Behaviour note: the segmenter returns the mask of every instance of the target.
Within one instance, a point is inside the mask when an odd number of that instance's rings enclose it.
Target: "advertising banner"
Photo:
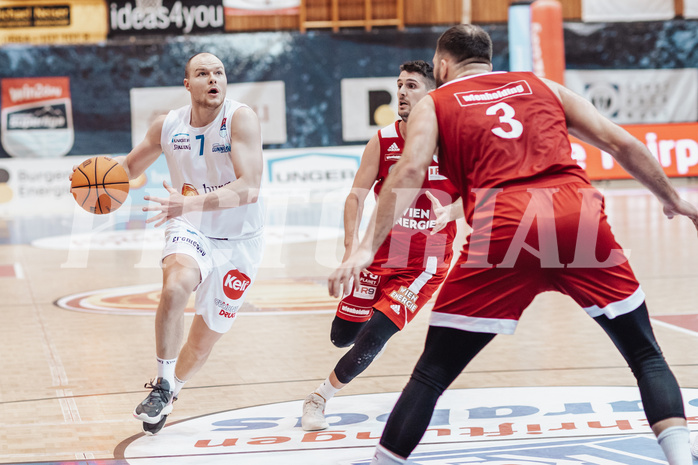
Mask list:
[[[107,37],[106,8],[105,1],[98,0],[0,0],[0,45],[8,43],[27,43],[38,44],[61,43],[80,43],[104,41]]]
[[[266,163],[264,181],[264,185],[281,190],[285,189],[289,191],[295,189],[314,191],[330,190],[339,188],[349,190],[359,166],[364,147],[362,144],[357,146],[330,147],[299,149],[282,149],[265,151],[265,159]]]
[[[582,20],[585,22],[617,22],[650,21],[666,20],[673,19],[675,15],[675,4],[674,0],[616,0],[612,1],[604,0],[582,0]]]
[[[287,136],[286,124],[285,85],[283,81],[271,81],[267,82],[228,84],[226,97],[241,102],[251,107],[257,114],[260,122],[264,144],[282,144],[286,142]],[[189,92],[182,86],[175,87],[161,87],[135,88],[130,90],[132,134],[132,140],[134,146],[143,140],[148,128],[154,119],[158,116],[185,105],[190,104],[191,100]]]
[[[673,177],[698,176],[698,123],[647,125],[628,125],[622,126],[639,140],[643,142],[661,165],[668,176]],[[612,156],[600,150],[573,137],[570,137],[573,150],[573,157],[585,169],[592,180],[632,178],[627,172],[619,166]]]
[[[173,34],[208,33],[223,32],[224,22],[224,12],[221,0],[109,0],[109,37],[155,34]]]
[[[226,15],[240,16],[249,15],[298,15],[300,6],[300,0],[222,0]]]
[[[80,162],[71,158],[65,158],[44,160],[39,164],[35,160],[17,159],[0,159],[0,217],[13,217],[25,215],[46,215],[72,212],[76,208],[76,204],[70,191],[70,185],[69,176],[72,171],[72,166]]]
[[[1,140],[3,149],[11,156],[25,158],[50,158],[61,157],[67,154],[73,146],[74,134],[69,77],[44,77],[42,78],[7,78],[1,80],[2,95],[1,106]]]
[[[565,75],[565,83],[567,87],[591,101],[602,114],[618,124],[665,123],[698,121],[698,69],[694,68],[680,69],[618,70],[566,70]]]

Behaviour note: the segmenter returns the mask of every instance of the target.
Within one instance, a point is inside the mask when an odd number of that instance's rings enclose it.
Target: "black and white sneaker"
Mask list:
[[[142,426],[143,430],[146,435],[154,435],[158,433],[164,426],[168,415],[162,415],[160,421],[154,424],[147,423],[142,421]]]
[[[143,421],[142,426],[143,430],[146,435],[154,435],[158,433],[164,427],[168,414],[162,416],[159,422],[153,424],[144,422]],[[177,400],[177,397],[172,397],[170,405]]]
[[[152,389],[148,396],[136,407],[133,413],[134,417],[142,422],[154,425],[160,423],[162,419],[171,413],[172,409],[172,403],[173,393],[170,389],[169,382],[162,378],[158,378],[155,382],[146,383],[143,387]],[[164,421],[161,422],[164,426]]]

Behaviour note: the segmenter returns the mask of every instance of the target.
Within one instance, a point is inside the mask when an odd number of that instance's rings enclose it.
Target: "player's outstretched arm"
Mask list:
[[[676,215],[689,216],[698,230],[698,208],[682,199],[672,185],[661,166],[644,144],[618,125],[612,122],[598,112],[590,102],[561,85],[547,80],[545,81],[559,97],[565,111],[569,132],[580,139],[595,146],[611,155],[625,170],[646,187],[659,199],[663,206],[664,213],[670,218]]]
[[[408,208],[419,191],[424,179],[427,168],[430,164],[438,143],[438,127],[433,100],[426,96],[415,106],[410,115],[407,128],[407,137],[403,154],[386,179],[380,193],[369,230],[360,245],[344,263],[332,273],[328,281],[328,289],[331,296],[339,297],[342,291],[346,292],[350,290],[353,282],[359,282],[360,272],[372,262],[376,252],[399,217]],[[373,226],[374,233],[369,232]]]

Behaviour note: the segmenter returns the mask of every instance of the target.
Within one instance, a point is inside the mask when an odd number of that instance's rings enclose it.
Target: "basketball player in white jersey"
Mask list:
[[[155,434],[162,428],[182,387],[205,363],[214,345],[231,326],[259,267],[263,249],[263,210],[258,198],[263,165],[261,131],[257,116],[248,106],[225,98],[227,82],[224,66],[216,56],[201,52],[190,59],[185,68],[184,86],[191,93],[191,104],[170,112],[155,119],[142,142],[120,161],[132,180],[140,175],[164,152],[173,185],[163,184],[170,194],[168,198],[144,197],[152,203],[142,210],[157,213],[146,222],[166,226],[166,243],[162,257],[163,289],[155,320],[157,378],[145,386],[153,389],[145,400],[136,406],[133,416],[142,422],[145,433]],[[182,347],[184,311],[192,291],[196,291],[196,313],[186,341]]]

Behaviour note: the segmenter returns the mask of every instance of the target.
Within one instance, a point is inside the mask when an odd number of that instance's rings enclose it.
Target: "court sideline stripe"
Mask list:
[[[627,369],[627,365],[619,365],[617,366],[593,367],[567,367],[543,369],[498,370],[485,370],[471,371],[463,372],[467,375],[499,374],[512,373],[530,373],[570,371],[603,370],[608,370]],[[191,387],[185,387],[184,390],[193,390],[261,386],[300,383],[314,383],[325,379],[314,378],[312,379],[270,381],[247,383],[238,383],[211,385]],[[137,394],[147,391],[141,390],[130,391],[71,395],[60,396],[62,398],[72,398],[74,399],[83,398]],[[55,397],[42,397],[44,398],[24,399],[5,401],[1,401],[0,406],[14,404],[29,402],[36,402],[57,400]],[[364,380],[394,378],[402,378],[409,377],[412,373],[402,373],[404,374],[383,375],[363,376],[359,378]],[[691,363],[689,364],[671,364],[672,368],[674,367],[691,368],[698,367],[698,363]],[[548,387],[547,386],[533,386],[536,387]]]
[[[57,349],[52,341],[38,307],[34,305],[34,313],[42,333],[43,338],[43,342],[42,346],[49,369],[51,373],[52,382],[52,386],[56,388],[56,398],[58,401],[66,424],[77,423],[82,422],[72,390],[61,389],[61,386],[65,386],[69,384],[68,376]]]

